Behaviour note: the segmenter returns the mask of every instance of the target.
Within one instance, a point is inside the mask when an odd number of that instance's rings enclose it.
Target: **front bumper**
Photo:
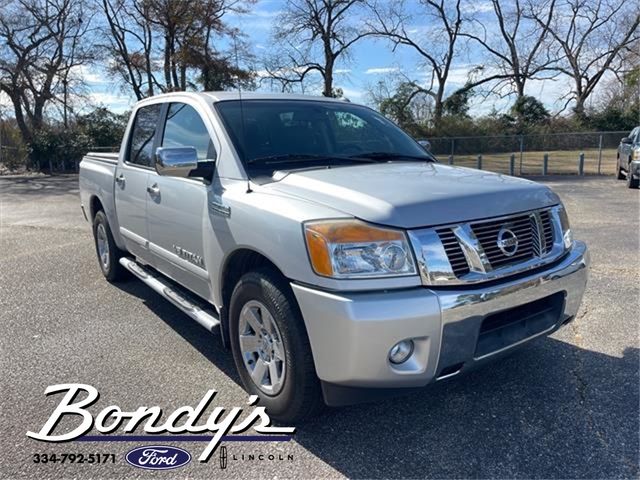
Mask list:
[[[640,160],[634,160],[630,162],[629,167],[629,174],[633,176],[632,177],[637,179],[640,178]]]
[[[585,243],[574,242],[573,247],[561,261],[533,274],[477,286],[433,289],[423,287],[404,290],[357,293],[328,292],[293,283],[292,287],[300,307],[310,339],[317,374],[323,382],[339,386],[373,388],[421,387],[437,379],[454,375],[511,349],[535,337],[551,333],[576,315],[585,289],[588,274],[589,256]],[[487,316],[555,295],[561,299],[560,315],[543,329],[505,345],[487,354],[478,355],[478,340],[482,322]],[[414,340],[415,348],[412,357],[402,365],[394,365],[388,361],[388,352],[396,342],[410,338]]]

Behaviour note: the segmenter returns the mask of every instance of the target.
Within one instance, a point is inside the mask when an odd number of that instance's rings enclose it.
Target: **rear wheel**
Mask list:
[[[114,241],[108,221],[105,213],[101,210],[96,213],[93,224],[93,230],[96,252],[101,270],[106,279],[111,282],[116,282],[126,277],[126,270],[118,261],[124,256],[124,252],[118,248]]]
[[[317,414],[323,406],[319,380],[316,374],[309,341],[302,317],[290,287],[282,276],[271,269],[261,269],[242,276],[231,296],[229,316],[231,345],[235,363],[243,384],[248,393],[258,395],[267,412],[272,418],[285,423],[295,423]]]

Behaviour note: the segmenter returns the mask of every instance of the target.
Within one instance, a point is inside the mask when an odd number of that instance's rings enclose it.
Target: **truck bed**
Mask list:
[[[88,152],[83,159],[113,164],[117,164],[119,155],[118,153],[98,152]]]
[[[118,153],[93,152],[88,152],[83,158],[80,164],[79,186],[80,188],[81,206],[86,218],[91,222],[96,209],[100,208],[104,211],[115,231],[113,233],[116,243],[120,246],[122,245],[117,228],[117,219],[115,215],[114,192],[114,177],[119,155]],[[99,199],[99,204],[95,202]]]

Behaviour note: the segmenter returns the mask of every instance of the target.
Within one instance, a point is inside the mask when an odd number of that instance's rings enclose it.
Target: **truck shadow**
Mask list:
[[[115,284],[119,289],[142,300],[144,305],[148,308],[177,333],[181,337],[188,342],[227,376],[241,387],[240,379],[236,372],[235,365],[230,351],[224,348],[220,336],[216,333],[209,333],[201,326],[172,304],[143,283],[135,279]]]
[[[552,337],[537,340],[512,355],[478,370],[426,387],[423,391],[381,402],[328,410],[321,416],[298,426],[294,440],[311,454],[325,462],[341,474],[354,478],[476,478],[499,477],[586,478],[639,477],[639,376],[640,350],[628,347],[620,358],[584,349]],[[176,308],[138,281],[131,281],[118,285],[122,290],[143,300],[147,307],[238,385],[239,381],[230,352],[224,349],[219,338],[208,334]],[[555,336],[563,337],[564,329]]]
[[[348,477],[367,478],[519,478],[587,478],[638,477],[638,449],[638,379],[639,349],[630,348],[619,358],[583,349],[553,338],[545,338],[536,341],[507,358],[461,377],[428,387],[420,393],[375,404],[355,406],[334,411],[299,428],[295,438],[298,443]]]

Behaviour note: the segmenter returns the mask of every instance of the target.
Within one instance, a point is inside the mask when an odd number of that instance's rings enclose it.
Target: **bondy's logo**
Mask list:
[[[150,470],[163,470],[174,469],[185,465],[191,461],[191,455],[186,451],[179,448],[168,446],[150,446],[148,447],[139,447],[128,452],[125,457],[126,461],[133,466]]]
[[[147,435],[163,434],[180,435],[189,433],[199,435],[198,441],[206,440],[208,442],[198,458],[199,462],[206,462],[217,449],[225,437],[245,432],[252,428],[259,436],[244,435],[244,441],[278,441],[291,439],[280,434],[293,434],[296,427],[273,426],[264,406],[256,406],[259,399],[258,395],[250,395],[247,404],[252,409],[244,413],[244,407],[225,408],[218,406],[205,415],[217,392],[213,389],[208,390],[197,406],[181,406],[165,417],[160,406],[140,407],[131,411],[124,410],[116,405],[107,406],[94,416],[87,408],[99,400],[99,392],[94,386],[83,384],[60,384],[47,387],[45,395],[66,392],[58,405],[38,432],[27,431],[27,436],[40,441],[58,443],[83,438],[87,441],[91,441],[87,433],[95,428],[101,435],[97,441],[116,441],[119,435],[113,435],[119,428],[125,433],[132,433],[140,426]],[[73,429],[57,433],[56,428],[62,418],[67,416],[75,418],[77,423]],[[119,441],[126,441],[129,435],[119,436]],[[81,393],[85,394],[84,398],[78,398]],[[213,435],[202,435],[209,432]]]

